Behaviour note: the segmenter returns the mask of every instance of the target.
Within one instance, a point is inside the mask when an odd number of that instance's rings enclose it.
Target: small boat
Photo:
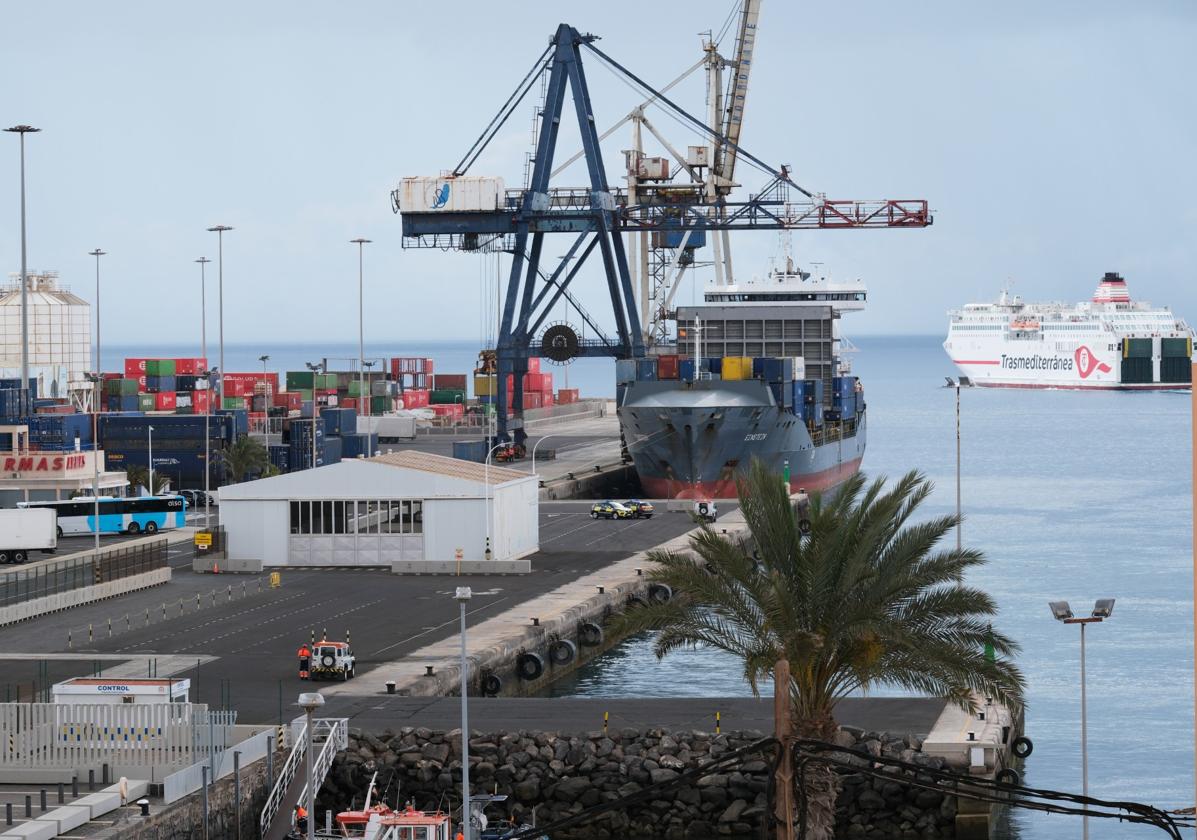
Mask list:
[[[377,795],[378,791],[376,785],[377,771],[372,777],[368,788],[363,808],[359,810],[352,809],[340,812],[335,817],[335,822],[340,836],[348,838],[360,838],[364,836],[367,825],[374,814],[381,817],[396,813],[382,801],[372,803],[372,799]]]
[[[507,795],[475,795],[470,797],[472,816],[471,824],[475,829],[480,840],[506,840],[519,836],[525,836],[535,840],[549,840],[547,835],[534,836],[528,833],[535,830],[535,825],[505,821],[491,825],[484,812],[487,805],[506,801]]]

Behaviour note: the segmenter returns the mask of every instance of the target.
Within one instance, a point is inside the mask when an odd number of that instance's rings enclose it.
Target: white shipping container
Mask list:
[[[709,166],[709,147],[705,146],[688,146],[687,151],[687,163],[691,166]]]
[[[359,416],[357,418],[357,433],[362,434],[377,434],[380,442],[385,441],[407,440],[416,438],[416,416],[408,415]]]
[[[57,549],[57,513],[52,508],[17,508],[0,510],[0,562],[24,562],[29,552],[36,550],[41,551]]]
[[[795,381],[806,380],[806,374],[804,357],[793,357],[793,370],[792,379]]]
[[[670,177],[670,164],[668,159],[663,157],[643,157],[638,164],[638,177],[643,179],[666,180]]]
[[[407,177],[402,180],[400,190],[400,212],[426,213],[445,212],[493,212],[502,206],[505,196],[505,183],[501,177],[462,176],[458,177]]]

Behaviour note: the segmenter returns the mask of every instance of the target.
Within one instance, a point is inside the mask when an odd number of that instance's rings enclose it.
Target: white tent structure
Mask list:
[[[404,450],[224,487],[219,490],[220,522],[225,527],[229,569],[269,566],[388,566],[396,573],[516,573],[530,571],[529,556],[538,549],[538,483],[536,477],[522,472],[411,450]]]

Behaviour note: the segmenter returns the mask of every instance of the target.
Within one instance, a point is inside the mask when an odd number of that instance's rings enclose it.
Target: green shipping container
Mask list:
[[[1146,358],[1150,359],[1152,355],[1152,340],[1149,338],[1128,338],[1123,340],[1123,358]]]
[[[301,396],[302,401],[311,401],[313,397],[313,391],[310,387],[306,389],[295,389]]]
[[[319,389],[335,389],[338,387],[337,374],[315,374],[313,387]]]
[[[457,402],[465,403],[466,399],[464,390],[456,389],[441,389],[437,390],[431,390],[429,400],[431,404],[451,404]]]
[[[126,379],[125,378],[108,380],[105,385],[106,393],[113,395],[135,395],[138,393],[139,383],[137,379]]]
[[[288,371],[286,374],[286,390],[291,391],[305,389],[309,391],[314,387],[314,378],[315,374],[311,371]]]
[[[173,376],[176,372],[176,362],[172,359],[148,359],[145,364],[146,376]]]
[[[152,411],[156,410],[156,396],[153,394],[140,394],[138,397],[138,407],[140,411]]]
[[[391,397],[383,397],[372,397],[370,401],[371,409],[371,413],[376,414],[381,414],[389,410],[394,406]]]
[[[350,382],[348,386],[348,395],[351,397],[360,397],[362,394],[361,382],[355,379]],[[370,388],[370,382],[366,383],[366,392],[369,392]]]
[[[242,409],[246,408],[246,403],[244,397],[224,397],[222,405],[223,409]]]
[[[1172,357],[1189,358],[1191,354],[1190,338],[1163,338],[1161,341],[1161,355],[1164,357]]]

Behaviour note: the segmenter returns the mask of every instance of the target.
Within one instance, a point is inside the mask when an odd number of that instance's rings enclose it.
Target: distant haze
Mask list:
[[[103,334],[123,344],[188,341],[199,332],[199,256],[217,257],[216,223],[237,228],[225,236],[225,340],[350,341],[357,335],[357,252],[349,239],[366,236],[367,341],[478,338],[486,321],[479,291],[495,266],[471,255],[403,250],[388,195],[403,175],[433,175],[454,166],[530,66],[561,19],[602,36],[601,49],[659,87],[700,58],[700,31],[720,28],[734,4],[728,0],[657,2],[280,2],[181,4],[118,1],[98,4],[6,3],[4,67],[0,77],[0,128],[24,122],[44,129],[27,140],[30,268],[57,269],[74,292],[92,300],[95,264],[86,252],[103,247]],[[1197,116],[1191,106],[1197,70],[1197,5],[1190,2],[816,3],[764,1],[743,137],[744,146],[768,162],[791,164],[796,182],[834,198],[928,198],[937,218],[930,230],[807,232],[793,236],[799,260],[823,262],[832,274],[865,278],[871,307],[846,322],[847,333],[942,333],[947,307],[994,296],[1004,283],[1028,299],[1086,299],[1103,271],[1118,270],[1133,293],[1197,319]],[[0,134],[0,272],[19,270],[17,137]],[[470,172],[521,184],[533,115],[529,100]],[[600,131],[627,113],[638,99],[596,61],[586,65]],[[738,273],[763,275],[778,245],[775,233],[747,233],[732,241]],[[578,283],[582,301],[602,323],[611,322],[597,260]],[[617,185],[629,133],[623,128],[604,145],[612,185]],[[675,90],[677,101],[701,116],[704,85],[698,74]],[[697,139],[664,114],[648,113],[679,148]],[[209,346],[215,341],[216,262],[208,266]],[[576,129],[563,128],[558,161],[577,151]],[[764,175],[741,167],[744,195],[764,185]],[[569,236],[558,235],[545,248],[549,257],[565,253]],[[558,183],[581,184],[585,171],[574,165]]]

